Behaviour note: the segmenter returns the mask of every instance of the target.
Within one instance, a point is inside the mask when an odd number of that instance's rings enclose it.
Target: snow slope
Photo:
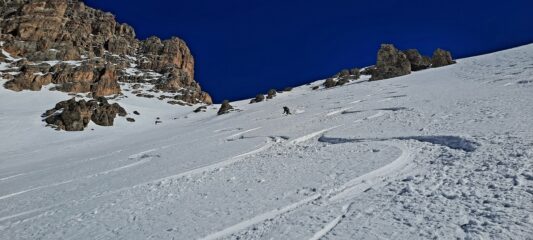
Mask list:
[[[139,111],[135,124],[118,117],[115,127],[108,128],[91,125],[90,130],[82,132],[58,132],[44,126],[38,116],[58,101],[68,99],[67,94],[49,91],[16,93],[0,88],[0,239],[415,239],[533,239],[533,131],[533,44],[505,51],[461,60],[456,65],[417,72],[411,75],[369,83],[365,78],[341,87],[312,91],[311,87],[323,83],[319,81],[278,95],[274,100],[250,105],[247,99],[233,104],[239,111],[216,117],[217,106],[209,107],[206,113],[192,113],[193,107],[177,107],[151,99],[128,97],[118,101],[130,112]],[[289,106],[295,115],[281,116],[283,106]],[[163,124],[153,124],[158,116]]]

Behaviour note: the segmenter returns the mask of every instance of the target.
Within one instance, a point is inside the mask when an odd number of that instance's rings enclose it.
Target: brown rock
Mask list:
[[[130,25],[117,23],[113,15],[87,6],[82,1],[74,0],[0,0],[0,40],[5,42],[2,48],[15,57],[24,58],[13,65],[22,66],[32,62],[60,60],[67,61],[82,61],[84,65],[77,67],[60,63],[51,70],[52,82],[60,84],[57,89],[70,92],[85,92],[89,89],[97,96],[115,94],[121,92],[116,81],[145,82],[155,85],[158,89],[167,92],[187,91],[182,100],[190,104],[202,103],[213,104],[210,95],[202,91],[200,86],[194,79],[194,59],[189,49],[184,41],[176,37],[163,41],[156,37],[142,41],[136,40],[134,30]],[[5,85],[13,90],[38,89],[49,80],[50,76],[31,77],[27,72],[17,80]],[[145,73],[147,72],[163,74],[162,77],[149,74],[141,74],[137,76],[127,76],[125,70],[134,64]],[[105,71],[102,75],[99,70],[107,63],[115,65],[115,71]],[[0,56],[0,61],[6,57]]]
[[[44,121],[50,125],[54,125],[58,129],[69,131],[81,131],[87,126],[90,121],[91,117],[91,108],[97,105],[97,102],[86,103],[83,99],[78,102],[73,98],[66,101],[59,102],[54,109],[49,110],[45,113],[46,115]],[[57,113],[58,110],[63,110],[59,113]]]
[[[21,91],[26,89],[34,91],[39,91],[42,87],[44,85],[50,84],[52,81],[52,74],[39,72],[39,68],[36,66],[29,65],[25,65],[20,68],[21,73],[12,80],[5,83],[4,86],[6,88],[15,91]]]
[[[93,94],[93,97],[96,97],[112,95],[120,93],[120,85],[118,84],[115,70],[114,66],[110,65],[107,65],[103,70],[100,75],[99,79],[93,86],[91,90]]]

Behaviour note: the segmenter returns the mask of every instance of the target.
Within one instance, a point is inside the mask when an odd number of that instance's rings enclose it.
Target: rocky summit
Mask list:
[[[55,84],[55,90],[73,93],[81,93],[88,97],[95,97],[119,95],[125,86],[140,84],[144,87],[135,90],[138,97],[154,96],[145,92],[168,94],[164,96],[180,102],[184,105],[200,103],[211,104],[212,100],[208,93],[202,91],[200,86],[194,79],[194,59],[184,40],[174,37],[165,41],[154,36],[142,41],[136,38],[134,29],[130,25],[118,23],[113,15],[87,6],[80,0],[0,0],[0,43],[2,49],[0,59],[9,67],[0,73],[0,77],[10,80],[4,84],[5,88],[15,91],[28,90],[39,91],[44,85]]]

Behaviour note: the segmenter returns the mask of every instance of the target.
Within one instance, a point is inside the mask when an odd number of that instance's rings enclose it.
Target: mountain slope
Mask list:
[[[57,132],[45,127],[36,116],[66,97],[65,93],[47,91],[14,93],[5,89],[0,89],[0,136],[0,221],[1,239],[225,239],[427,239],[431,238],[508,239],[529,239],[533,234],[533,172],[531,166],[533,155],[533,130],[530,126],[533,110],[533,44],[505,51],[461,60],[455,65],[422,71],[392,79],[368,82],[368,77],[341,87],[312,91],[311,87],[323,83],[318,81],[282,94],[267,102],[248,104],[248,100],[232,103],[239,111],[216,117],[216,104],[203,113],[192,113],[193,107],[174,108],[156,103],[154,99],[124,98],[117,101],[129,110],[137,110],[141,113],[131,125],[118,118],[114,129],[90,125],[93,131],[77,132]],[[294,115],[281,116],[283,106],[289,106]]]

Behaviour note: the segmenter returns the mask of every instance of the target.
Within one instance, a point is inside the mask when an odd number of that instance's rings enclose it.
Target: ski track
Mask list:
[[[147,163],[151,161],[153,157],[147,157],[139,161],[119,167],[89,175],[79,178],[71,179],[56,183],[41,186],[9,194],[2,196],[0,196],[0,200],[6,199],[9,198],[26,193],[47,188],[54,187],[55,187],[73,182],[80,180],[93,178],[97,177],[111,173],[120,171],[133,167]],[[154,151],[146,151],[142,154],[146,154],[146,152],[152,152]],[[146,156],[144,155],[139,155],[142,156]]]
[[[251,155],[261,152],[271,147],[272,144],[269,140],[266,144],[254,150],[232,157],[227,160],[186,171],[181,173],[150,181],[119,189],[98,194],[86,199],[78,200],[77,203],[88,201],[95,198],[107,196],[131,189],[151,184],[155,184],[172,179],[176,179],[206,172],[213,171],[240,161],[245,157]],[[10,194],[0,197],[0,200],[8,198],[28,192],[50,187],[62,185],[77,180],[75,179],[59,183],[42,186],[15,193]],[[0,218],[0,221],[3,221],[30,213],[41,211],[65,204],[65,202],[62,204],[54,205],[23,212]],[[109,170],[88,176],[95,176],[109,173],[113,171],[120,171],[116,169]],[[120,167],[120,170],[138,165],[141,163],[138,162]],[[152,158],[146,158],[145,161],[148,161]],[[149,150],[143,152],[154,152]]]
[[[312,203],[317,204],[323,207],[336,203],[342,200],[346,200],[354,196],[363,192],[370,187],[374,187],[382,182],[378,181],[388,177],[398,176],[406,166],[410,163],[411,157],[410,151],[405,145],[398,143],[384,143],[387,145],[399,148],[402,152],[400,156],[392,162],[382,167],[353,179],[347,182],[336,189],[332,189],[326,192],[326,196],[320,193],[316,194],[297,202],[278,209],[267,212],[252,218],[238,223],[232,226],[211,234],[201,239],[209,240],[221,238],[239,232],[252,226],[263,222],[267,220],[276,218],[307,205]],[[352,203],[348,203],[342,207],[341,214],[323,227],[320,231],[316,232],[311,239],[312,240],[321,238],[331,231],[334,227],[338,225],[350,209]],[[316,136],[318,132],[321,134],[332,129],[326,129],[302,136],[305,137],[312,135]],[[323,198],[326,202],[318,203],[313,203]],[[370,140],[367,142],[382,142],[379,140]],[[337,125],[335,128],[341,127]],[[308,137],[307,140],[313,137]],[[398,173],[393,175],[396,171]]]
[[[351,203],[342,207],[342,210],[340,215],[331,221],[327,224],[320,230],[313,235],[309,240],[319,240],[329,233],[332,230],[339,224],[349,211],[352,204]]]
[[[30,192],[47,188],[52,187],[63,185],[75,181],[71,179],[72,180],[68,180],[52,184],[40,186],[17,192],[1,196],[0,195],[0,200],[8,199],[9,198],[20,195],[26,193]]]
[[[263,127],[257,127],[255,128],[254,128],[240,132],[227,137],[226,140],[230,140],[240,136],[246,133],[258,130],[262,128]]]
[[[265,221],[269,219],[272,219],[278,216],[291,211],[309,203],[321,197],[321,194],[316,194],[302,200],[284,207],[273,210],[262,214],[247,220],[241,222],[229,227],[217,232],[210,234],[205,237],[199,239],[206,240],[211,240],[216,239],[233,234],[257,224]]]
[[[345,124],[340,124],[342,125],[339,125],[328,128],[311,133],[300,137],[290,141],[290,143],[295,144],[301,143],[306,141],[331,130],[338,128],[344,125]]]
[[[37,170],[21,173],[7,177],[0,179],[0,181],[3,181],[11,179],[20,177],[21,176],[31,175],[37,173],[47,171],[53,169],[61,168],[67,166],[78,164],[95,160],[97,160],[112,156],[118,153],[122,152],[122,150],[119,150],[109,153],[95,157],[88,158],[81,160],[77,161],[69,162],[63,165],[57,166],[53,166]]]
[[[383,111],[379,111],[379,112],[375,114],[368,117],[362,118],[363,119],[358,119],[352,122],[357,123],[362,122],[368,120],[374,119],[385,115],[385,112]]]
[[[412,154],[410,150],[403,144],[391,143],[385,143],[398,148],[402,150],[402,154],[397,159],[390,163],[380,168],[370,172],[351,180],[343,185],[337,189],[335,194],[331,194],[327,197],[331,200],[330,201],[334,202],[350,198],[372,187],[381,183],[384,178],[390,177],[397,176],[404,172],[406,167],[409,165],[412,159]]]
[[[0,177],[0,181],[3,181],[14,178],[21,176],[26,175],[26,173],[19,173],[21,174],[12,175],[7,177],[1,178]]]
[[[335,115],[347,110],[353,109],[355,107],[345,107],[347,108],[342,108],[338,110],[327,113],[326,116],[330,116]]]

